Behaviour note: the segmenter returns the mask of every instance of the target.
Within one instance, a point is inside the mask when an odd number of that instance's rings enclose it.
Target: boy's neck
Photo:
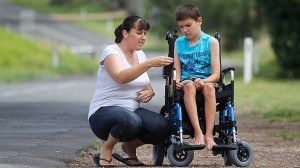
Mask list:
[[[197,32],[197,36],[196,34],[192,39],[188,39],[190,47],[191,46],[195,44],[198,43],[198,42],[200,39],[202,33],[201,29],[198,34]]]

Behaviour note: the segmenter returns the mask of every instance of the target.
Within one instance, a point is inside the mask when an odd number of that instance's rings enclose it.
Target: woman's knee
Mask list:
[[[124,142],[132,139],[136,137],[142,127],[142,122],[140,118],[135,113],[131,112],[127,113],[123,113],[119,114],[118,118],[117,118],[115,126],[111,129],[111,134],[116,138],[120,140],[118,141]]]
[[[89,120],[92,130],[96,136],[105,141],[110,133],[116,140],[120,141],[126,141],[135,138],[140,130],[142,126],[142,124],[141,120],[138,115],[137,115],[133,112],[126,109],[122,107],[114,106],[110,106],[106,107],[101,108],[91,116]]]
[[[171,130],[171,127],[168,120],[163,116],[157,113],[150,111],[149,110],[140,108],[140,109],[135,112],[140,116],[140,117],[142,120],[143,127],[140,132],[139,137],[143,143],[150,144],[156,144],[160,141],[166,138],[169,134]]]

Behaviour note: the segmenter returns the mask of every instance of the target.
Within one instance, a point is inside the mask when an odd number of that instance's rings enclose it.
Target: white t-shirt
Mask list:
[[[98,72],[96,86],[96,90],[90,104],[88,118],[96,111],[101,107],[108,106],[120,106],[132,111],[134,111],[140,107],[140,103],[137,98],[137,92],[144,90],[145,88],[149,86],[150,82],[149,75],[148,77],[147,71],[134,80],[128,83],[122,84],[117,83],[114,79],[113,80],[106,70],[105,66],[100,64]],[[113,44],[108,46],[104,49],[100,58],[101,63],[107,56],[112,54],[117,55],[121,58],[124,68],[128,68],[131,67],[122,51],[117,44]],[[135,51],[138,57],[139,64],[147,60],[145,53],[141,50]]]

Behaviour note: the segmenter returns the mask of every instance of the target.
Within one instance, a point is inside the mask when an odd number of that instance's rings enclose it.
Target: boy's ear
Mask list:
[[[202,17],[198,17],[197,22],[201,24],[202,24]]]

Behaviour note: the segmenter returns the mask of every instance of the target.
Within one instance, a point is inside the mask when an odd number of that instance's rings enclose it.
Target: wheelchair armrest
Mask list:
[[[219,81],[219,84],[222,86],[226,85],[225,84],[225,77],[228,73],[229,75],[230,73],[231,81],[234,81],[234,74],[235,68],[233,67],[229,67],[227,68],[222,70],[222,72],[221,79],[223,79]]]
[[[232,69],[234,72],[235,68],[233,67],[229,67],[227,68],[222,70],[222,74],[224,75],[228,74]]]

